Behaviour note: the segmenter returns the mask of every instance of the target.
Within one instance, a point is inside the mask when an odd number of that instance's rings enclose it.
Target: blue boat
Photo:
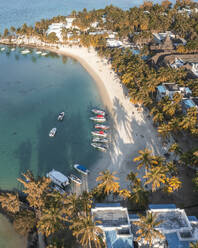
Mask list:
[[[84,165],[75,164],[74,167],[76,170],[85,175],[87,175],[89,172],[90,171],[83,166]]]

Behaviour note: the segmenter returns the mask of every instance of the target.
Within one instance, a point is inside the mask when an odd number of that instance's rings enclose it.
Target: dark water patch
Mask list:
[[[20,166],[19,170],[20,172],[18,176],[20,176],[22,171],[23,173],[30,169],[30,164],[32,152],[32,145],[30,140],[28,139],[20,144],[18,148],[15,150],[14,155],[19,161]]]

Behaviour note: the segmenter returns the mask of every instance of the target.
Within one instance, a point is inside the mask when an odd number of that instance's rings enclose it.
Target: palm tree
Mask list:
[[[25,189],[23,191],[26,195],[27,193],[27,199],[31,207],[33,207],[38,210],[40,210],[45,204],[45,198],[47,194],[48,188],[49,190],[49,185],[51,181],[49,178],[43,177],[36,180],[33,175],[30,171],[26,171],[28,172],[24,174],[22,174],[25,178],[25,180],[21,179],[22,178],[16,179],[23,184]]]
[[[84,191],[80,197],[79,198],[79,203],[80,207],[85,214],[85,216],[88,215],[92,206],[92,200],[93,196],[89,193],[85,191]]]
[[[91,216],[89,215],[85,217],[84,216],[80,216],[77,220],[74,221],[70,227],[71,230],[73,230],[73,234],[78,240],[83,247],[89,247],[89,248],[93,247],[92,244],[97,248],[101,248],[103,243],[102,241],[103,233],[102,229],[95,225],[100,224],[100,221],[93,221]]]
[[[150,247],[152,247],[153,241],[156,238],[164,239],[164,235],[159,231],[155,229],[163,222],[157,220],[157,215],[155,212],[154,214],[151,212],[147,212],[147,215],[145,216],[140,216],[140,220],[138,221],[134,221],[133,223],[138,226],[138,231],[135,233],[139,235],[137,238],[137,242],[138,241],[144,240],[142,241],[146,244],[149,244]]]
[[[152,152],[146,148],[145,150],[140,150],[139,153],[140,155],[132,160],[135,162],[137,162],[138,160],[139,163],[137,168],[139,169],[144,166],[145,166],[145,168],[146,170],[152,166],[152,165],[157,164],[157,163],[154,158],[156,158],[152,155],[151,154]]]
[[[17,232],[22,235],[25,235],[32,231],[32,230],[36,225],[36,217],[34,211],[26,209],[22,211],[17,214],[14,220],[14,227]]]
[[[119,178],[113,175],[117,174],[115,173],[117,172],[112,172],[112,174],[109,170],[105,170],[105,171],[100,172],[98,178],[97,176],[96,181],[101,181],[101,183],[99,183],[97,187],[100,189],[103,189],[103,192],[108,195],[111,192],[115,193],[119,191],[119,188],[120,186],[118,182],[115,182],[115,180],[119,180]]]
[[[64,228],[65,224],[63,222],[63,218],[61,209],[55,204],[54,206],[51,206],[47,209],[43,209],[42,213],[37,223],[37,227],[40,233],[41,233],[47,236],[47,237],[56,231],[61,229]]]
[[[166,185],[165,189],[168,193],[172,193],[173,191],[178,190],[181,186],[182,184],[178,177],[172,176],[174,177],[168,178],[166,178]]]
[[[20,208],[20,203],[18,193],[14,194],[10,193],[7,193],[0,195],[0,201],[2,208],[3,208],[10,212],[15,214],[15,213],[19,212]]]
[[[70,195],[63,198],[64,210],[63,210],[65,213],[67,217],[68,215],[69,220],[72,220],[73,218],[77,218],[78,214],[80,211],[79,200],[76,195],[77,194],[70,194]]]
[[[196,242],[191,242],[190,244],[190,248],[198,248],[198,241]]]
[[[132,200],[136,204],[140,206],[146,206],[148,202],[148,191],[146,191],[142,185],[141,181],[138,177],[137,179],[137,173],[135,173],[131,172],[131,173],[127,175],[127,180],[131,181],[130,182],[130,187],[131,191],[129,192],[130,194],[128,198]]]
[[[171,145],[169,149],[169,152],[174,152],[175,156],[175,160],[176,158],[176,157],[181,155],[182,153],[182,148],[176,143],[175,143]]]
[[[152,192],[156,191],[159,187],[160,189],[161,184],[165,184],[166,180],[166,174],[168,171],[168,169],[163,166],[156,166],[149,169],[149,170],[143,178],[145,178],[147,179],[145,183],[144,184],[144,185],[151,184],[152,184]]]

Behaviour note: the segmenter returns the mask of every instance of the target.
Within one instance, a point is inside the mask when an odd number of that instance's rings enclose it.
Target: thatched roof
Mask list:
[[[161,50],[173,50],[174,48],[174,47],[173,43],[169,35],[167,35],[164,41],[161,45],[160,48],[161,46]]]

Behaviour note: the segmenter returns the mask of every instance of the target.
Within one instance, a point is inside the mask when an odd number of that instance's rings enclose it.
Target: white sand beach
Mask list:
[[[151,149],[156,154],[163,154],[165,151],[162,146],[162,139],[157,135],[157,130],[153,127],[151,118],[146,117],[150,114],[146,110],[140,109],[130,102],[130,100],[127,96],[127,90],[124,85],[122,85],[119,79],[112,69],[110,64],[108,64],[106,59],[99,57],[94,49],[89,49],[77,46],[55,45],[48,46],[44,43],[35,39],[22,39],[13,41],[15,44],[24,44],[24,46],[32,46],[53,51],[54,52],[72,57],[79,61],[83,66],[95,80],[104,103],[107,109],[108,109],[112,116],[111,142],[109,151],[106,153],[101,152],[101,159],[96,164],[92,166],[89,178],[89,187],[91,188],[97,184],[95,179],[100,171],[107,169],[118,172],[117,176],[120,178],[120,183],[121,187],[125,187],[127,183],[125,178],[130,171],[136,172],[136,165],[132,159],[138,155],[138,151],[147,148]],[[139,175],[141,176],[141,171],[139,171]]]
[[[127,90],[121,83],[119,79],[112,69],[110,64],[108,64],[106,59],[101,59],[93,49],[74,47],[61,47],[57,52],[76,58],[95,80],[98,86],[102,98],[105,105],[113,117],[112,127],[110,151],[105,154],[101,152],[101,159],[96,164],[92,166],[89,181],[89,188],[97,185],[95,180],[99,172],[106,169],[113,171],[117,171],[121,186],[126,186],[126,176],[131,171],[136,172],[136,165],[132,159],[138,155],[138,151],[147,148],[151,149],[156,154],[163,154],[165,151],[162,146],[162,142],[155,129],[152,124],[152,120],[147,118],[149,113],[141,108],[140,110],[131,103],[129,97],[127,97]],[[139,173],[141,175],[140,170]]]

